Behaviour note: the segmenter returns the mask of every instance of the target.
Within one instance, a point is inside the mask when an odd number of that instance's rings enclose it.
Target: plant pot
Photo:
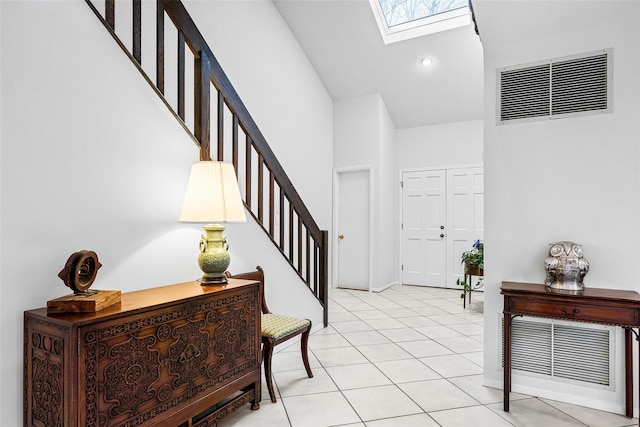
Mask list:
[[[483,277],[483,269],[479,268],[478,265],[472,265],[465,263],[465,273],[466,275],[477,276]]]

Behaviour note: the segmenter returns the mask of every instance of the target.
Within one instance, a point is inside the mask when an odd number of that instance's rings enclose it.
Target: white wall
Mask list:
[[[485,217],[486,221],[485,300],[485,377],[488,384],[501,386],[499,315],[503,309],[499,288],[503,280],[544,283],[543,263],[550,241],[569,240],[581,243],[591,268],[585,279],[585,286],[640,290],[636,272],[636,257],[640,231],[638,214],[640,187],[640,100],[640,29],[635,2],[616,2],[618,7],[629,7],[631,23],[572,34],[512,47],[485,51]],[[496,68],[614,47],[614,113],[610,114],[496,126]],[[618,365],[617,390],[605,392],[587,388],[574,388],[559,383],[539,385],[529,379],[514,377],[513,390],[618,412],[623,409],[621,365]],[[567,2],[564,7],[588,13],[588,2]],[[621,340],[618,338],[617,355],[621,363]]]
[[[195,259],[197,234],[177,221],[190,163],[197,159],[197,150],[106,32],[84,2],[2,2],[2,192],[2,265],[0,295],[2,310],[2,347],[13,350],[1,352],[0,381],[8,391],[3,399],[1,425],[20,426],[22,415],[22,311],[46,305],[46,301],[70,293],[57,276],[70,254],[82,249],[95,250],[103,265],[93,286],[98,289],[118,289],[125,291],[191,280],[198,273],[191,260]]]
[[[3,106],[1,101],[0,103],[0,165],[2,165],[2,115]],[[0,260],[2,260],[2,243],[1,245],[2,237],[2,203],[1,190],[0,192]],[[2,70],[3,59],[0,53],[0,100],[3,99],[2,78],[3,71]],[[2,46],[2,32],[1,28],[2,18],[2,5],[0,2],[0,51]],[[4,320],[2,305],[0,301],[0,321]],[[0,336],[0,358],[3,353],[3,341]],[[0,262],[0,287],[2,284],[2,262]],[[0,420],[3,420],[3,408],[0,404]],[[0,189],[2,189],[2,173],[0,173]],[[2,372],[0,369],[0,381],[2,381]]]
[[[127,291],[192,280],[200,275],[196,263],[200,226],[177,222],[190,165],[199,158],[197,149],[83,1],[1,1],[1,85],[0,178],[2,201],[0,216],[1,246],[0,298],[1,326],[0,381],[5,389],[1,405],[0,426],[20,426],[22,415],[22,311],[44,306],[46,301],[69,293],[57,275],[70,254],[81,249],[96,250],[103,265],[93,286],[97,289],[118,289]],[[295,170],[307,169],[327,178],[325,186],[309,179],[302,192],[325,229],[330,224],[331,150],[331,102],[325,102],[315,75],[298,49],[297,58],[279,66],[294,67],[290,72],[303,75],[291,91],[285,81],[273,81],[274,90],[291,101],[287,108],[301,110],[293,121],[269,111],[275,110],[269,101],[247,106],[260,118],[269,117],[269,127],[295,127],[291,132],[302,136],[313,127],[314,149],[323,152],[313,157],[299,156]],[[299,314],[306,308],[315,325],[321,325],[322,313],[305,288],[293,288],[296,278],[282,258],[266,252],[266,238],[255,224],[230,224],[227,234],[231,242],[231,271],[239,272],[259,264],[265,266],[271,306]],[[261,33],[265,43],[280,43],[287,32],[281,21],[265,11],[262,25],[272,28]],[[299,152],[303,138],[279,138],[275,154]],[[232,82],[250,78],[237,69],[238,79],[229,72]],[[237,34],[214,45],[233,44]],[[278,67],[279,58],[274,58],[265,68]],[[307,95],[314,95],[312,108],[306,107]],[[291,179],[301,178],[298,171]]]
[[[302,49],[271,0],[256,0],[236,1],[232,0],[210,1],[187,0],[183,2],[244,103],[322,231],[331,229],[331,215],[332,173],[333,103]],[[260,263],[265,268],[266,290],[270,309],[275,312],[311,317],[315,326],[321,325],[321,314],[304,314],[309,304],[290,304],[312,294],[303,288],[306,294],[299,294],[300,286],[286,286],[293,280],[299,280],[289,275],[291,268],[285,263],[270,266],[271,271],[265,267],[261,252],[255,252],[250,244],[242,247],[247,263],[243,267],[233,266],[233,272],[239,272]],[[278,287],[268,285],[274,277],[280,279],[287,277]],[[252,242],[247,236],[240,244]],[[232,243],[234,249],[238,249],[238,243]]]
[[[413,128],[399,129],[396,133],[396,168],[400,170],[407,169],[474,165],[481,164],[483,160],[483,120],[460,122]]]
[[[393,178],[394,152],[394,127],[382,98],[378,93],[360,97],[339,100],[334,103],[334,135],[333,164],[335,169],[371,166],[373,173],[373,204],[373,235],[370,241],[373,246],[373,275],[371,281],[371,290],[381,290],[397,281],[395,255],[395,238],[392,242],[394,225],[397,221],[394,208],[389,201],[394,200],[394,183],[398,180]]]
[[[271,0],[224,0],[210,1],[188,0],[183,2],[263,134],[322,230],[329,230],[331,225],[331,190],[333,152],[331,144],[333,136],[332,100],[325,89],[307,57]]]
[[[384,103],[382,101],[379,106],[380,128],[380,140],[379,151],[380,159],[379,186],[378,209],[376,217],[377,221],[377,238],[378,261],[374,267],[374,274],[378,279],[378,289],[397,283],[398,257],[394,256],[397,252],[397,239],[393,237],[392,231],[398,222],[397,210],[394,202],[399,184],[395,168],[395,127]]]
[[[333,168],[342,168],[366,165],[377,166],[379,162],[379,154],[378,147],[380,136],[380,121],[379,123],[381,96],[376,94],[361,97],[338,100],[334,102],[334,119]]]
[[[479,120],[396,130],[387,112],[385,104],[378,94],[339,100],[334,103],[334,168],[342,168],[369,165],[374,169],[374,256],[374,289],[382,289],[389,284],[398,283],[399,257],[399,210],[400,198],[399,171],[406,169],[465,166],[483,164],[483,122]]]

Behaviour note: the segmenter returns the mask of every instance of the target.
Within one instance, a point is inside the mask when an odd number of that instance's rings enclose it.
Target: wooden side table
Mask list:
[[[514,317],[529,316],[621,326],[625,329],[625,402],[626,408],[625,415],[629,418],[633,417],[633,363],[632,332],[638,337],[635,328],[640,328],[640,295],[636,291],[592,288],[586,288],[582,291],[565,291],[552,289],[542,284],[506,282],[502,282],[501,293],[504,297],[504,327],[503,334],[504,356],[504,411],[509,412],[509,395],[511,388],[511,325]]]

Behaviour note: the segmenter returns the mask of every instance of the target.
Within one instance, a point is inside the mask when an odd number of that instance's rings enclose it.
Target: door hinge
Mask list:
[[[401,268],[402,272],[403,271],[404,267],[402,263]]]
[[[403,188],[403,181],[400,181],[401,188]]]

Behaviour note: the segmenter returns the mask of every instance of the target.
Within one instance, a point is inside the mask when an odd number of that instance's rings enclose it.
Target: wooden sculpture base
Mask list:
[[[117,290],[98,290],[96,293],[88,296],[71,294],[47,302],[47,313],[88,313],[97,312],[102,310],[121,301],[121,291]]]

